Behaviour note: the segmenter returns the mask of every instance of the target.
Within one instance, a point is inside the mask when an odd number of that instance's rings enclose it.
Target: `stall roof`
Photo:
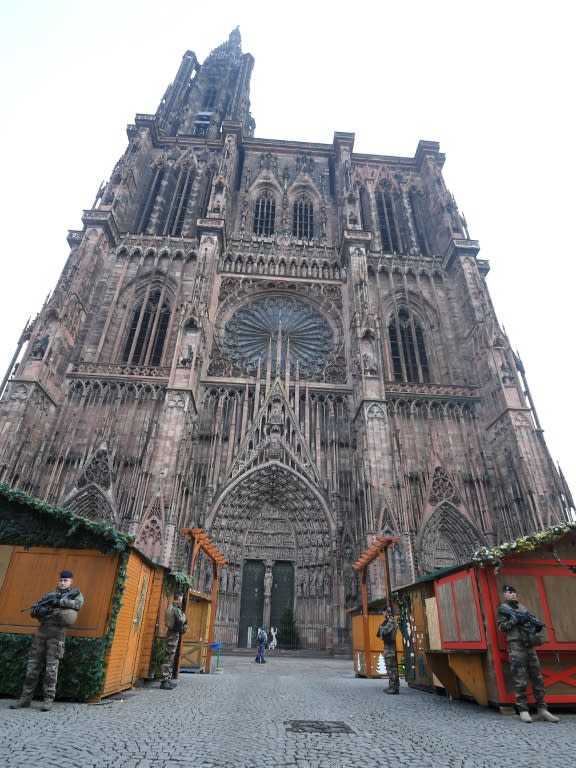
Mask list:
[[[4,483],[0,483],[0,543],[18,546],[46,546],[81,549],[97,549],[105,553],[116,551],[123,551],[132,546],[134,537],[120,532],[111,526],[75,514],[68,510],[51,505],[20,490],[16,490]]]
[[[192,542],[206,554],[211,561],[219,566],[225,565],[228,562],[226,558],[209,536],[204,531],[202,528],[195,528],[191,529],[187,528],[182,528],[182,533],[189,537]]]
[[[532,551],[540,547],[553,544],[568,535],[576,535],[576,521],[556,524],[540,531],[525,535],[511,542],[505,542],[492,548],[483,547],[475,551],[472,556],[472,563],[481,567],[488,566],[494,568],[496,573],[502,566],[503,558]]]
[[[492,548],[483,547],[474,552],[470,561],[445,567],[423,575],[410,584],[399,588],[395,592],[410,588],[416,584],[420,584],[435,580],[441,577],[473,566],[492,567],[497,572],[502,566],[504,558],[509,557],[531,551],[539,547],[553,544],[568,535],[576,536],[576,522],[569,522],[555,525],[541,531],[526,535],[511,542],[505,542]]]
[[[466,568],[471,567],[472,563],[471,562],[467,562],[438,569],[432,572],[423,575],[417,579],[413,584],[424,583]]]
[[[370,545],[352,565],[352,569],[360,571],[368,565],[379,556],[381,552],[393,544],[399,542],[399,537],[395,536],[376,536],[374,540]]]

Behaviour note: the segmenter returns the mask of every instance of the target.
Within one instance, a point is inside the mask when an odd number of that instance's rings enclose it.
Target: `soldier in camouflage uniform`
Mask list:
[[[398,629],[397,622],[394,620],[391,608],[387,605],[384,610],[384,618],[378,629],[377,636],[384,641],[384,658],[389,680],[388,686],[385,690],[385,694],[399,695],[400,685],[396,652],[396,637]]]
[[[76,620],[77,614],[84,602],[84,597],[78,589],[72,589],[73,573],[65,569],[60,574],[57,589],[44,595],[35,602],[31,609],[31,615],[39,621],[40,625],[32,642],[28,658],[24,683],[20,698],[10,705],[12,709],[29,707],[32,700],[40,677],[43,671],[43,686],[44,700],[41,711],[50,711],[55,697],[59,666],[64,654],[66,631]]]
[[[538,716],[542,721],[558,723],[560,719],[549,712],[544,699],[545,689],[538,656],[534,646],[535,633],[525,628],[528,611],[526,607],[518,601],[515,587],[506,583],[503,587],[504,602],[499,605],[497,619],[499,630],[505,634],[508,643],[509,661],[520,719],[525,723],[531,723],[533,719],[530,715],[527,697],[527,686],[530,681],[536,701]]]
[[[164,657],[161,666],[161,681],[160,688],[164,690],[173,690],[176,686],[173,680],[173,669],[175,657],[181,635],[186,633],[188,628],[186,616],[182,610],[184,592],[178,590],[174,595],[174,600],[167,606],[165,617],[165,622],[168,630],[166,640]]]

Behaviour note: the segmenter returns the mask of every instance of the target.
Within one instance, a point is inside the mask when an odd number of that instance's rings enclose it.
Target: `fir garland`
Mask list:
[[[0,543],[26,547],[45,546],[60,548],[95,549],[107,554],[124,550],[133,543],[134,537],[120,532],[111,526],[77,515],[68,510],[62,509],[30,496],[3,483],[0,483]]]
[[[505,542],[493,548],[483,547],[475,551],[472,557],[472,562],[483,568],[489,566],[493,568],[495,573],[499,572],[503,564],[503,559],[508,556],[532,551],[539,547],[552,544],[567,535],[576,533],[576,523],[570,522],[555,525],[542,531],[533,533],[519,538],[512,542]]]
[[[188,590],[192,588],[192,581],[189,575],[183,572],[171,571],[166,576],[164,582],[164,593],[169,596],[174,594],[177,591],[181,591],[187,594]]]

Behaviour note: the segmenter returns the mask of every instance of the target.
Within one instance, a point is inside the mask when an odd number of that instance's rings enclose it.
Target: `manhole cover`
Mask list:
[[[354,733],[352,729],[342,721],[318,721],[294,720],[285,722],[288,732],[301,733],[316,733],[327,734]]]

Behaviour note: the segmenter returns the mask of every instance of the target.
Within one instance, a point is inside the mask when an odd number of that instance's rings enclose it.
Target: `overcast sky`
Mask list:
[[[82,228],[81,212],[92,207],[100,183],[107,179],[127,144],[125,129],[137,113],[154,113],[186,50],[193,50],[201,62],[240,25],[243,50],[256,58],[250,92],[257,137],[331,143],[335,131],[355,132],[355,151],[412,157],[420,139],[439,141],[446,158],[444,177],[467,221],[471,238],[480,240],[480,257],[491,262],[488,283],[500,322],[523,360],[534,402],[551,452],[576,495],[576,452],[571,445],[575,421],[571,406],[575,315],[573,222],[575,159],[571,143],[574,138],[574,29],[570,2],[415,0],[358,0],[351,4],[293,0],[283,3],[220,0],[209,5],[188,0],[51,0],[13,0],[10,11],[5,0],[0,19],[0,121],[3,151],[0,201],[4,287],[0,304],[0,375],[6,371],[24,323],[39,311],[68,257],[67,230]]]

